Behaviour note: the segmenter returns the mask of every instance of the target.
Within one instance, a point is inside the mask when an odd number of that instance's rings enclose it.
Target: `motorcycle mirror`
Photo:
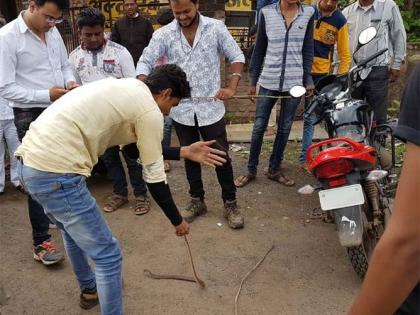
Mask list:
[[[289,90],[289,94],[294,98],[298,98],[302,96],[306,93],[306,88],[302,86],[294,86]]]
[[[308,195],[312,194],[316,189],[312,186],[308,184],[309,185],[306,185],[298,189],[298,192],[299,194]]]
[[[360,32],[358,39],[359,45],[363,46],[364,45],[365,45],[375,38],[377,34],[377,30],[375,27],[371,26],[372,27],[369,27]]]
[[[374,170],[370,172],[367,177],[367,180],[372,181],[377,181],[381,179],[382,179],[388,175],[388,172],[385,170]]]

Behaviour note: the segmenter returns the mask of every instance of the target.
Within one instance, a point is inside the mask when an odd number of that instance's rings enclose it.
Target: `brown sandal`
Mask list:
[[[242,175],[235,179],[234,183],[236,187],[240,188],[246,186],[249,182],[253,181],[256,177],[257,176],[250,174],[246,174],[248,175]]]
[[[148,196],[143,196],[141,197],[136,197],[135,201],[135,205],[134,212],[136,215],[142,215],[147,214],[150,210],[150,200]]]
[[[126,197],[114,194],[108,199],[110,199],[105,205],[103,208],[103,211],[109,213],[116,211],[118,209],[125,204],[128,203],[128,198]]]
[[[280,172],[276,172],[278,173],[272,174],[268,173],[267,176],[268,179],[275,181],[285,186],[290,187],[295,185],[295,182],[291,179],[285,175]]]

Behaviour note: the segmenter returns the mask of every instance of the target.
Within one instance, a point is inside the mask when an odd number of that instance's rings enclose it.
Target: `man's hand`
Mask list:
[[[181,147],[181,151],[180,154],[181,158],[189,159],[189,160],[213,167],[218,166],[222,166],[227,160],[222,156],[226,156],[226,152],[216,149],[209,147],[217,142],[215,140],[211,140],[206,142],[200,141],[194,143],[190,145],[185,147]]]
[[[136,78],[141,81],[146,81],[144,80],[148,77],[145,75],[141,74],[136,77]]]
[[[390,72],[389,82],[392,82],[390,83],[397,81],[400,75],[400,70],[398,69],[391,69]]]
[[[247,94],[250,96],[254,96],[256,95],[256,86],[249,85],[251,86],[248,86],[247,90]],[[251,101],[254,102],[255,102],[255,98],[253,98],[251,97]]]
[[[66,85],[66,89],[69,90],[71,90],[80,86],[79,84],[73,81],[69,81]]]
[[[178,236],[183,236],[189,234],[189,225],[184,219],[179,225],[175,227],[177,237]]]
[[[235,89],[227,88],[221,88],[217,93],[215,96],[216,99],[225,100],[231,98],[236,92],[236,90]]]
[[[55,101],[68,92],[69,91],[63,88],[58,86],[53,86],[49,91],[50,101],[53,102]]]
[[[307,86],[306,84],[306,89],[307,91],[305,95],[305,97],[311,97],[313,94],[313,92],[315,88],[314,84],[308,84]]]

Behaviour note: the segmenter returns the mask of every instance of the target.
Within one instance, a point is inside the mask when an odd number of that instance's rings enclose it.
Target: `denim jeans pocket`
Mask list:
[[[25,183],[25,187],[31,195],[35,196],[39,196],[46,197],[60,189],[61,189],[61,184],[57,181],[52,181],[48,183],[44,184],[39,184],[39,182],[37,181],[26,180]]]

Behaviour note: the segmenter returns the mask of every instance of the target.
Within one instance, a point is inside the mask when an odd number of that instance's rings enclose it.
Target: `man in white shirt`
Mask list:
[[[73,88],[77,86],[71,70],[65,46],[55,24],[62,22],[62,13],[68,6],[68,0],[30,0],[28,9],[20,13],[17,19],[9,23],[0,29],[0,96],[9,101],[14,110],[15,123],[20,141],[23,138],[32,121],[36,119],[46,107]],[[45,265],[51,265],[60,262],[64,259],[64,255],[56,249],[48,233],[49,225],[49,220],[41,206],[28,195],[28,203],[29,213],[32,229],[34,250],[33,255],[34,259],[41,262]]]
[[[372,106],[377,125],[383,124],[387,122],[388,92],[389,82],[393,82],[397,80],[400,75],[400,71],[401,65],[404,61],[406,53],[406,33],[402,18],[397,4],[392,0],[358,0],[343,9],[342,13],[346,17],[349,30],[350,49],[353,54],[358,46],[358,41],[359,33],[367,27],[372,26],[376,27],[378,31],[377,38],[359,50],[355,57],[359,62],[379,51],[385,48],[389,48],[387,52],[368,63],[368,68],[361,74],[363,81],[361,85],[353,92],[353,97],[360,99],[365,99]]]
[[[5,151],[5,143],[8,149],[10,160],[10,181],[16,188],[20,190],[21,188],[17,175],[16,170],[16,160],[13,155],[20,143],[17,134],[16,128],[14,124],[14,119],[13,110],[8,105],[8,101],[0,97],[0,195],[3,194],[5,186],[5,165],[4,161]],[[0,15],[0,27],[4,26],[6,23],[5,19]]]
[[[223,100],[227,100],[235,94],[245,59],[241,50],[223,23],[217,20],[203,16],[198,12],[199,0],[169,0],[175,20],[155,32],[149,44],[138,61],[136,71],[139,79],[144,79],[151,71],[159,59],[165,55],[168,59],[168,63],[173,63],[179,66],[186,72],[192,87],[192,98],[182,100],[179,106],[173,109],[170,115],[174,122],[175,129],[181,145],[188,145],[202,138],[206,140],[215,139],[219,148],[227,152],[229,148],[227,138],[224,115],[225,111]],[[223,215],[232,229],[239,229],[244,227],[244,217],[236,201],[236,188],[234,184],[232,163],[228,158],[228,162],[221,167],[216,168],[217,177],[222,191],[222,199],[224,204]],[[189,185],[190,201],[183,213],[183,217],[189,222],[206,213],[205,193],[199,164],[189,161],[184,161]],[[220,62],[222,54],[230,62],[231,77],[226,83],[226,88],[221,88]]]
[[[106,39],[104,33],[105,17],[99,9],[95,8],[86,8],[81,11],[78,18],[78,25],[81,44],[70,55],[69,59],[74,75],[79,83],[84,85],[88,83],[110,77],[117,78],[135,78],[135,69],[132,57],[126,48],[112,41]],[[105,212],[113,212],[128,202],[128,196],[127,181],[124,168],[120,156],[120,151],[119,146],[115,146],[108,149],[101,158],[105,163],[108,175],[113,183],[113,194],[103,208]],[[130,158],[124,150],[122,152],[127,166],[128,172],[135,197],[135,201],[134,214],[139,215],[146,214],[150,209],[150,201],[147,195],[147,188],[142,176],[142,170],[136,159]]]

